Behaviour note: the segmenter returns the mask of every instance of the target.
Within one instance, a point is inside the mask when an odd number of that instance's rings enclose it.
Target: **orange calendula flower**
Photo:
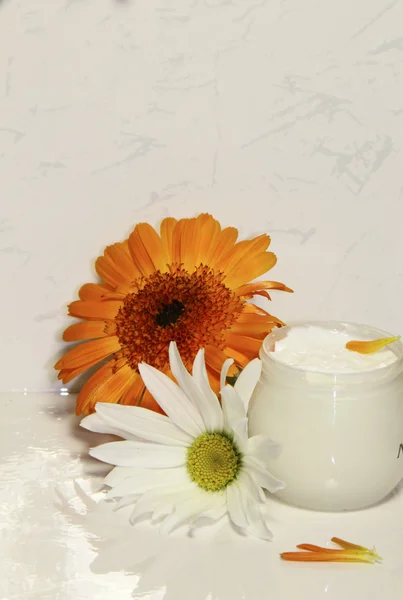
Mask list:
[[[310,544],[301,544],[297,546],[303,552],[285,552],[279,555],[284,560],[302,562],[348,562],[371,563],[379,562],[383,559],[377,553],[375,548],[371,549],[362,546],[356,545],[336,537],[334,537],[330,540],[342,548],[336,549],[326,548]]]
[[[83,320],[66,328],[62,339],[68,342],[85,341],[67,352],[55,366],[63,383],[67,383],[92,366],[107,360],[84,385],[77,398],[77,414],[89,414],[97,401],[143,406],[160,412],[159,407],[145,387],[138,370],[139,363],[145,362],[170,375],[168,355],[169,341],[175,341],[186,367],[190,368],[199,349],[204,348],[208,375],[214,390],[218,392],[221,367],[229,356],[235,362],[229,375],[234,375],[257,355],[263,339],[274,327],[284,325],[281,321],[264,310],[246,302],[256,294],[270,298],[268,290],[292,291],[282,283],[270,281],[250,282],[276,265],[276,256],[267,250],[270,243],[269,235],[261,235],[251,240],[237,242],[238,230],[232,227],[223,228],[211,215],[202,214],[195,218],[177,220],[168,217],[162,221],[159,234],[147,223],[139,223],[126,241],[108,246],[96,262],[96,270],[103,283],[87,283],[80,288],[78,300],[69,304],[69,315]]]
[[[368,341],[357,341],[353,340],[348,342],[346,345],[346,349],[362,354],[368,354],[373,353],[400,339],[400,336],[393,336],[395,337],[384,338]]]

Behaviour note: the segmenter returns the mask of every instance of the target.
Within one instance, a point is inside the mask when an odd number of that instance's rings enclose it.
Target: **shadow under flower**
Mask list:
[[[134,527],[128,523],[128,509],[113,510],[113,503],[102,500],[96,503],[76,483],[69,499],[65,493],[58,492],[58,507],[71,526],[78,526],[96,556],[90,565],[91,573],[98,574],[119,572],[138,577],[132,597],[139,600],[152,591],[165,600],[204,600],[211,598],[222,600],[253,600],[266,597],[268,588],[272,591],[280,589],[281,577],[278,555],[269,543],[257,539],[244,537],[238,534],[225,519],[209,527],[199,526],[189,533],[182,527],[169,536],[160,534],[158,525],[142,521]]]

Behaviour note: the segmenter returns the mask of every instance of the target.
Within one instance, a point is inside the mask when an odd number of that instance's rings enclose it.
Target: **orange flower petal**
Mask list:
[[[243,354],[247,356],[254,357],[258,355],[262,343],[262,339],[257,339],[250,337],[244,336],[240,336],[235,333],[233,333],[232,329],[226,333],[226,337],[227,347],[230,349],[234,349]]]
[[[233,251],[234,253],[235,244],[239,233],[237,229],[233,227],[227,227],[222,230],[212,256],[210,264],[212,268],[216,268],[219,270],[223,270],[225,265],[224,261],[229,259]]]
[[[198,260],[198,264],[210,265],[214,269],[213,258],[214,254],[217,252],[217,248],[221,235],[221,227],[218,221],[214,219],[211,215],[206,214],[201,216],[200,220],[201,236],[200,246]]]
[[[353,340],[348,342],[346,345],[346,349],[362,354],[368,354],[373,353],[400,339],[400,336],[393,336],[395,337],[384,338],[376,340],[368,341],[357,341]]]
[[[163,250],[169,264],[175,262],[172,257],[173,235],[177,220],[171,217],[163,219],[160,226],[160,234]]]
[[[175,264],[180,264],[182,261],[181,250],[182,252],[181,239],[181,235],[183,230],[185,226],[186,219],[182,219],[177,222],[173,230],[172,237],[172,246],[171,250],[172,254],[172,262]]]
[[[191,273],[196,269],[194,268],[200,264],[199,258],[201,235],[200,221],[194,218],[185,220],[181,231],[180,242],[180,248],[181,262],[186,270]]]
[[[251,283],[240,286],[240,287],[234,291],[239,296],[251,297],[255,294],[263,290],[272,289],[293,293],[293,290],[289,288],[284,284],[280,282],[272,281],[257,281]]]
[[[342,551],[336,550],[332,552],[285,552],[280,554],[281,559],[288,561],[299,562],[332,562],[363,563],[375,563],[374,559],[367,555],[355,555],[347,554]]]
[[[114,289],[119,286],[127,284],[127,280],[125,279],[124,275],[119,272],[115,264],[111,261],[110,257],[106,256],[100,256],[95,262],[95,268],[97,273],[101,279]]]
[[[82,365],[92,365],[97,363],[118,351],[121,347],[118,338],[115,336],[109,336],[109,337],[86,342],[70,350],[56,363],[55,368],[58,369],[72,369],[80,367]]]
[[[103,320],[101,319],[113,320],[117,314],[122,305],[122,301],[106,301],[102,302],[77,300],[73,302],[69,305],[69,314],[74,317],[87,319],[90,320]]]
[[[90,407],[90,398],[93,392],[113,375],[113,361],[110,361],[99,368],[88,380],[83,386],[78,395],[76,406],[76,415],[84,414],[88,414],[94,410],[94,406]]]
[[[240,367],[245,368],[246,366],[250,361],[250,357],[245,356],[245,354],[234,349],[235,348],[225,347],[224,352],[227,358],[232,358]]]
[[[121,243],[116,243],[105,248],[105,255],[118,273],[122,276],[125,282],[131,282],[140,277],[142,273],[139,270],[134,263],[131,257],[127,252],[125,244]]]
[[[93,412],[96,402],[118,403],[123,395],[137,375],[130,367],[129,365],[126,365],[115,372],[112,373],[86,394],[84,409],[87,412]]]
[[[116,292],[107,285],[103,285],[92,283],[87,283],[82,286],[79,290],[78,295],[81,300],[102,301],[108,299],[117,299]]]
[[[382,561],[381,557],[377,554],[375,549],[370,549],[347,542],[334,536],[331,541],[342,547],[341,551],[338,549],[324,548],[316,545],[304,543],[297,546],[302,552],[286,552],[279,554],[283,560],[303,562],[349,562],[372,563]]]
[[[206,365],[212,368],[215,372],[220,373],[223,364],[227,358],[223,351],[215,346],[209,345],[205,349],[205,355]]]
[[[168,260],[165,254],[163,245],[161,239],[153,227],[146,223],[139,223],[129,237],[129,247],[132,258],[135,265],[142,275],[146,277],[157,270],[166,271]]]
[[[63,340],[67,342],[71,342],[78,341],[87,340],[104,337],[108,335],[105,331],[105,322],[101,321],[86,321],[71,325],[64,331],[63,336]]]
[[[130,386],[126,389],[121,398],[120,403],[126,405],[142,405],[141,400],[144,394],[145,386],[141,377],[139,374],[135,373],[135,375],[132,381]]]
[[[262,275],[274,267],[277,261],[276,256],[271,252],[266,252],[253,256],[247,256],[235,266],[233,268],[230,273],[228,273],[225,280],[225,284],[233,289],[238,288],[245,280],[246,273],[248,279],[254,279]]]

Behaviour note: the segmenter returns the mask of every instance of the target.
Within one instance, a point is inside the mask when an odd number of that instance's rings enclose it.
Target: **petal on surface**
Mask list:
[[[246,508],[247,516],[249,523],[248,529],[248,533],[258,538],[270,541],[273,539],[273,534],[267,526],[264,517],[261,512],[259,504],[253,500],[246,501]]]
[[[171,371],[177,381],[180,388],[191,402],[199,413],[204,423],[204,428],[208,431],[213,431],[221,428],[223,421],[222,411],[218,401],[215,396],[212,402],[211,393],[205,395],[203,389],[199,387],[195,379],[190,374],[185,367],[180,356],[177,346],[175,342],[171,342],[169,346],[169,355]],[[209,385],[207,379],[205,384]]]
[[[169,533],[177,527],[183,524],[191,522],[203,515],[204,512],[221,507],[224,503],[223,496],[216,493],[207,493],[202,490],[195,490],[193,493],[183,498],[175,504],[173,512],[165,519],[160,528],[161,533]]]
[[[256,484],[269,491],[270,493],[274,493],[279,490],[285,488],[285,483],[272,475],[265,467],[265,466],[253,457],[249,456],[244,456],[243,460],[245,469],[250,475]]]
[[[229,369],[234,362],[232,358],[227,358],[224,363],[221,370],[220,379],[220,389],[221,389],[225,386],[227,382],[226,381],[228,374]]]
[[[198,436],[203,432],[204,428],[203,421],[199,413],[179,387],[168,377],[153,367],[144,363],[140,363],[138,367],[146,387],[164,411],[170,418],[173,423],[192,436]]]
[[[181,468],[155,469],[135,470],[133,475],[126,477],[122,477],[119,481],[115,479],[115,481],[107,495],[108,498],[115,498],[135,494],[142,494],[151,489],[158,488],[162,488],[168,486],[183,485],[189,483],[189,478],[185,468]]]
[[[151,489],[143,494],[138,500],[129,520],[133,523],[141,516],[158,511],[165,506],[169,506],[174,505],[183,498],[193,495],[197,487],[193,482],[181,485],[169,486]]]
[[[247,518],[245,509],[239,487],[238,487],[236,481],[227,487],[227,508],[229,516],[232,522],[238,527],[242,529],[246,529],[249,524]]]
[[[247,411],[250,399],[260,377],[262,368],[262,364],[260,360],[256,358],[247,365],[240,374],[235,383],[234,387],[244,404],[245,410]]]
[[[104,479],[103,483],[108,486],[111,487],[118,484],[123,480],[134,475],[137,471],[137,469],[128,467],[120,467],[114,466],[108,474]]]
[[[260,511],[258,497],[255,490],[251,489],[251,481],[245,472],[242,472],[237,480],[233,484],[237,489],[236,495],[239,506],[239,510],[243,518],[243,523],[242,528],[246,530],[249,534],[253,535],[259,538],[268,540],[272,539],[272,535],[266,526],[265,521]]]
[[[192,443],[193,438],[172,423],[167,417],[139,406],[127,406],[115,404],[103,403],[96,403],[96,414],[110,427],[125,431],[132,436],[146,441],[177,446],[188,446]]]
[[[276,459],[281,453],[281,445],[271,440],[265,436],[261,435],[257,435],[249,438],[248,441],[248,448],[246,454],[250,455],[252,456],[265,465],[268,461]]]
[[[186,462],[186,449],[182,447],[148,443],[139,441],[118,441],[116,442],[110,442],[89,450],[90,455],[102,461],[116,466],[158,469],[183,466]]]

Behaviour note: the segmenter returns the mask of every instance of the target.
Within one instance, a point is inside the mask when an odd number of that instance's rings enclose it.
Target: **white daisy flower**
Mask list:
[[[265,539],[271,539],[272,535],[266,525],[262,509],[266,500],[263,489],[273,493],[284,487],[284,483],[278,480],[268,471],[267,462],[279,455],[279,446],[262,435],[248,437],[247,409],[251,395],[260,375],[261,363],[257,358],[243,370],[233,387],[225,383],[231,360],[226,361],[221,372],[221,404],[209,384],[204,358],[204,350],[200,350],[195,358],[192,375],[184,367],[175,342],[171,342],[169,349],[170,368],[178,384],[148,364],[140,364],[139,369],[145,385],[167,416],[161,415],[142,407],[97,403],[95,413],[83,419],[81,426],[91,431],[121,436],[125,440],[106,443],[90,450],[91,456],[115,466],[103,482],[110,488],[107,497],[120,499],[121,506],[133,503],[132,522],[145,515],[151,514],[153,520],[162,520],[162,529],[167,532],[182,524],[194,524],[201,516],[216,520],[227,514],[233,524],[244,532]]]

